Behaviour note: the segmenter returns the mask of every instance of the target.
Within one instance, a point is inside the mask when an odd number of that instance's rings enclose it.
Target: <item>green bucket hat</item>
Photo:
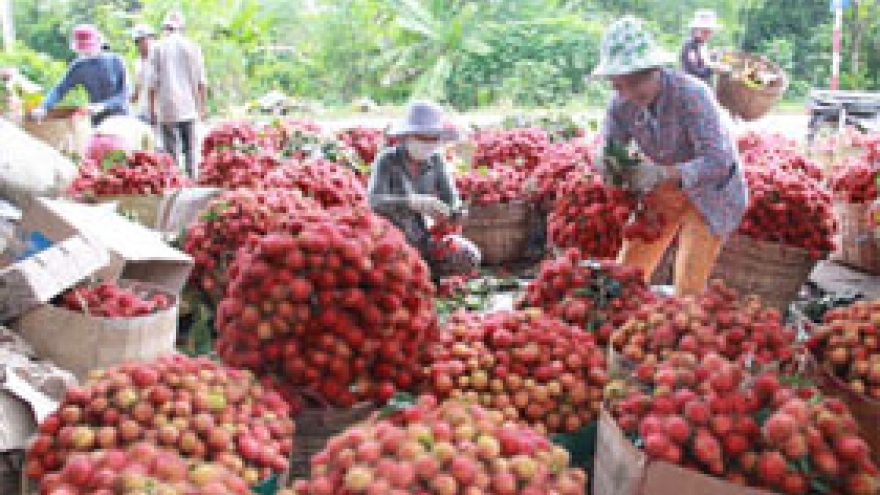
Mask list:
[[[660,48],[641,20],[631,16],[626,16],[610,26],[603,37],[600,56],[600,63],[593,72],[593,76],[610,76],[630,74],[642,70],[661,66],[673,63],[674,57],[670,53]]]

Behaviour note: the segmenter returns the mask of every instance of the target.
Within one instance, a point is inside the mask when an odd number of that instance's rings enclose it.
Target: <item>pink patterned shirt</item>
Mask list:
[[[691,76],[668,69],[661,69],[662,87],[657,101],[651,111],[615,95],[606,115],[603,132],[604,138],[627,144],[634,139],[642,152],[657,164],[674,165],[681,171],[684,191],[704,217],[714,233],[725,237],[737,229],[745,213],[748,203],[748,189],[734,139],[713,93],[706,84]]]

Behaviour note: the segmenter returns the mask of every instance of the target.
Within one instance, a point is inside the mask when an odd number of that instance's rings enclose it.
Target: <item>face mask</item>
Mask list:
[[[439,148],[438,143],[424,141],[413,139],[406,140],[406,148],[410,156],[417,161],[427,161]]]

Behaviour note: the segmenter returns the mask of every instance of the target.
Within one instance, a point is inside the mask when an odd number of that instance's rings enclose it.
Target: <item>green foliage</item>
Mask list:
[[[0,51],[0,66],[8,66],[17,67],[22,74],[30,80],[46,88],[49,88],[62,78],[66,70],[66,64],[55,59],[45,53],[39,52],[20,44],[14,48],[11,52],[4,52]]]
[[[562,70],[551,62],[538,60],[527,60],[516,61],[510,75],[503,80],[499,92],[517,106],[532,107],[550,106],[561,102],[563,98],[571,93],[571,85],[563,76]]]
[[[431,97],[463,110],[506,102],[521,106],[604,105],[611,91],[606,83],[584,78],[597,63],[602,32],[616,18],[628,12],[645,18],[666,49],[677,52],[688,33],[688,24],[696,8],[716,8],[724,27],[709,44],[714,47],[734,47],[765,54],[782,65],[792,78],[787,98],[798,98],[814,87],[826,87],[829,78],[832,16],[826,0],[518,0],[514,1],[424,0],[54,0],[18,0],[14,2],[16,29],[21,45],[11,53],[0,54],[0,63],[18,66],[30,78],[48,88],[60,78],[73,55],[69,48],[69,33],[76,23],[93,22],[103,31],[112,50],[133,59],[135,55],[129,29],[142,21],[157,28],[169,9],[181,8],[187,20],[186,33],[203,48],[208,72],[211,108],[220,112],[244,104],[274,89],[296,98],[319,101],[329,105],[347,105],[357,98],[368,97],[381,104],[401,104],[414,97]],[[870,2],[861,0],[859,16],[849,14],[845,22],[843,80],[846,87],[869,89],[880,88],[880,25]],[[856,26],[862,30],[859,37],[848,35]]]
[[[513,98],[518,103],[532,104],[537,100],[547,100],[544,96],[528,97],[532,102],[523,101],[523,91],[518,98],[503,92],[517,86],[536,96],[534,81],[549,82],[549,86],[561,92],[551,100],[558,101],[585,90],[584,76],[598,63],[598,48],[601,38],[602,28],[600,22],[587,22],[575,16],[565,16],[556,18],[517,23],[508,23],[496,26],[487,33],[486,42],[492,49],[488,54],[466,57],[456,69],[448,85],[448,93],[453,104],[460,108],[469,108],[496,102],[505,96]],[[547,71],[549,75],[525,73],[530,66]]]

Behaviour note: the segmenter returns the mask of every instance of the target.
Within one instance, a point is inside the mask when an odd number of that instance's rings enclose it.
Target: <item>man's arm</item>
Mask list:
[[[62,100],[71,89],[80,83],[79,76],[79,65],[74,62],[68,69],[61,81],[49,92],[40,106],[43,110],[47,111],[53,108],[58,102]]]
[[[117,82],[114,95],[100,102],[94,102],[101,106],[103,110],[114,108],[121,109],[125,109],[128,98],[128,92],[127,73],[124,62],[121,57],[117,56],[113,60],[110,66],[110,70],[116,72]]]

